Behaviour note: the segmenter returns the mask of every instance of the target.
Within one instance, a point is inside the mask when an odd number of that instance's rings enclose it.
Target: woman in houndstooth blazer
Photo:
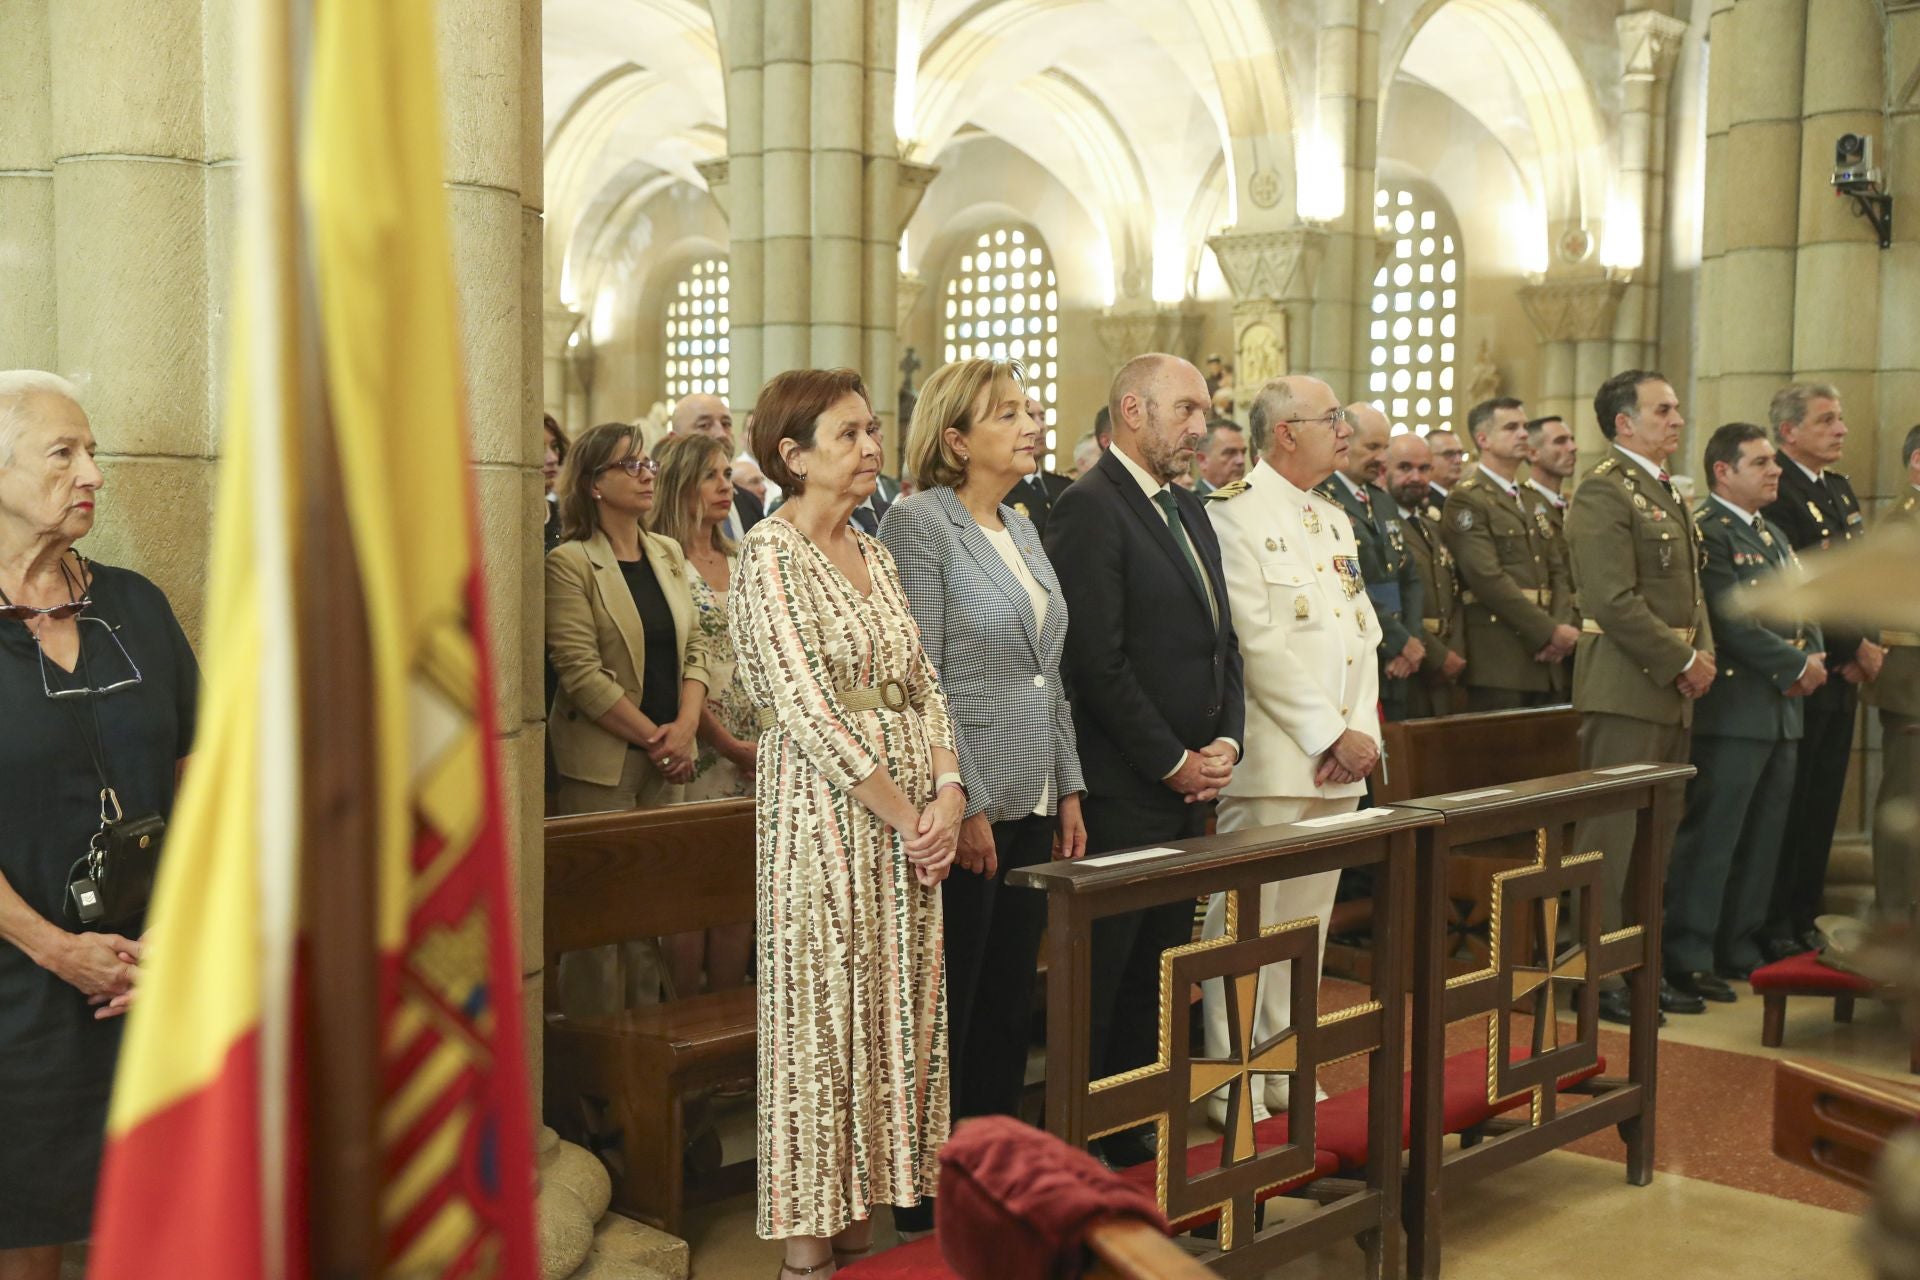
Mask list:
[[[939,673],[955,725],[962,780],[968,794],[957,869],[942,888],[953,1074],[953,1116],[1016,1114],[1024,1076],[1031,992],[1043,920],[1043,895],[1002,888],[1009,869],[1084,852],[1085,829],[1080,816],[1081,776],[1072,722],[1058,671],[1068,623],[1065,600],[1031,523],[1000,501],[1019,479],[1035,471],[1039,429],[1026,411],[1018,365],[982,359],[947,365],[929,378],[916,407],[905,459],[921,490],[890,507],[879,534],[892,552],[927,654]],[[903,1229],[925,1228],[908,1214]]]

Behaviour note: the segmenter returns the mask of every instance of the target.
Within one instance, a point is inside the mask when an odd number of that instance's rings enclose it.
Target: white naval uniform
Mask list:
[[[1218,806],[1217,830],[1226,833],[1355,810],[1366,783],[1314,785],[1314,773],[1325,751],[1349,728],[1380,741],[1376,652],[1382,633],[1364,590],[1351,520],[1338,504],[1297,488],[1262,459],[1240,486],[1228,486],[1206,504],[1218,537],[1243,664],[1245,692],[1244,751]],[[1322,957],[1339,874],[1330,873],[1262,886],[1261,924],[1318,916]],[[1256,998],[1255,1043],[1271,1038],[1290,1025],[1290,965],[1281,962],[1263,969]],[[1207,1053],[1213,1057],[1230,1057],[1223,983],[1216,979],[1203,984]],[[1267,1075],[1264,1101],[1255,1098],[1255,1118],[1286,1108],[1287,1078]],[[1208,908],[1203,937],[1216,938],[1225,932],[1225,894],[1215,894]],[[1224,1122],[1225,1090],[1208,1101],[1216,1123]]]

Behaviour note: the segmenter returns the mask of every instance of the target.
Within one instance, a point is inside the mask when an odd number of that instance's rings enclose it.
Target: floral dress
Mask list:
[[[852,787],[882,767],[917,806],[932,801],[932,750],[954,746],[946,703],[925,653],[890,554],[876,538],[854,533],[869,571],[872,592],[864,597],[812,541],[784,519],[768,518],[745,538],[729,607],[740,678],[755,705],[773,709],[777,721],[762,734],[756,779],[758,885],[758,1234],[762,1237],[831,1236],[882,1204],[909,1205],[937,1189],[937,1151],[949,1131],[949,1075],[939,890],[916,882],[900,836],[850,794]],[[838,691],[876,687],[891,677],[906,686],[907,709],[850,711]]]
[[[728,598],[731,592],[715,591],[689,559],[686,572],[696,612],[695,628],[708,642],[708,671],[711,681],[706,704],[720,725],[736,738],[750,742],[758,739],[760,732],[757,710],[735,673],[736,657],[728,625]],[[733,762],[721,756],[711,744],[702,741],[696,758],[693,776],[682,794],[685,802],[744,797],[752,794],[752,783]],[[737,583],[739,564],[737,555],[728,557],[728,584]]]

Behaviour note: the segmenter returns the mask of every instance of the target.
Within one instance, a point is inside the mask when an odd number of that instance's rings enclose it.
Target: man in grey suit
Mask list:
[[[1688,785],[1686,806],[1668,869],[1663,940],[1666,979],[1678,992],[1727,1003],[1736,998],[1727,978],[1744,979],[1760,964],[1759,933],[1765,924],[1796,768],[1796,753],[1803,726],[1804,696],[1826,681],[1821,631],[1806,623],[1780,623],[1739,616],[1726,608],[1731,592],[1795,563],[1785,534],[1758,513],[1777,497],[1781,468],[1764,429],[1736,422],[1719,428],[1706,446],[1704,465],[1713,494],[1694,514],[1705,558],[1702,578],[1720,666],[1716,681],[1695,706],[1690,755],[1699,773]]]

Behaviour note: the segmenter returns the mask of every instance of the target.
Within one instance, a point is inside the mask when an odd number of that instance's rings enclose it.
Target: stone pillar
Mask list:
[[[1347,402],[1366,399],[1372,367],[1371,313],[1367,303],[1371,296],[1374,279],[1382,263],[1382,245],[1376,233],[1375,198],[1377,185],[1379,94],[1379,6],[1364,3],[1359,6],[1354,59],[1356,70],[1355,96],[1351,132],[1347,220],[1351,225],[1350,295],[1348,300],[1351,383],[1335,390]]]
[[[1310,350],[1316,285],[1329,233],[1313,226],[1262,232],[1227,232],[1208,239],[1234,297],[1233,311],[1236,359],[1236,415],[1242,421],[1261,385],[1274,376],[1314,367]],[[1348,398],[1359,398],[1354,391],[1336,387],[1336,393]]]
[[[0,298],[0,369],[26,368],[53,369],[56,364],[54,190],[49,0],[11,0],[6,9],[7,37],[0,41]]]
[[[1720,315],[1726,240],[1728,135],[1731,123],[1737,30],[1733,15],[1734,0],[1714,0],[1706,45],[1708,72],[1704,164],[1705,186],[1702,216],[1702,258],[1695,285],[1694,331],[1694,403],[1682,406],[1684,412],[1703,421],[1728,421],[1721,411],[1722,348]]]
[[[1339,166],[1333,173],[1309,175],[1309,180],[1337,182],[1340,196],[1340,213],[1315,225],[1325,227],[1317,274],[1322,286],[1300,332],[1307,337],[1296,371],[1323,378],[1341,399],[1360,399],[1365,375],[1356,342],[1356,299],[1364,297],[1355,278],[1362,263],[1371,268],[1374,213],[1372,206],[1373,125],[1362,125],[1361,95],[1368,94],[1369,117],[1377,113],[1377,5],[1351,0],[1320,0],[1317,39],[1317,145],[1339,149]],[[1367,271],[1366,287],[1370,291],[1372,271]]]
[[[728,24],[729,150],[727,210],[730,218],[731,354],[736,412],[748,406],[767,377],[793,367],[844,365],[861,368],[880,415],[891,420],[894,400],[897,255],[901,175],[892,123],[896,6],[886,0],[738,0]]]
[[[544,306],[542,317],[542,376],[544,412],[552,413],[572,436],[592,425],[585,420],[586,408],[585,398],[572,367],[570,344],[580,330],[584,317],[580,312],[558,304]]]
[[[1662,13],[1644,9],[1622,15],[1615,20],[1624,70],[1617,197],[1618,211],[1639,219],[1636,232],[1641,248],[1617,314],[1615,339],[1609,363],[1616,369],[1652,366],[1659,327],[1659,293],[1666,220],[1665,177],[1668,103],[1672,71],[1687,25]]]
[[[1734,58],[1714,71],[1731,79],[1730,118],[1721,169],[1708,175],[1708,186],[1723,185],[1721,215],[1725,245],[1717,280],[1720,374],[1717,420],[1760,420],[1773,391],[1788,379],[1793,363],[1796,252],[1800,208],[1804,39],[1782,38],[1782,33],[1808,32],[1807,0],[1739,0],[1732,12]]]
[[[1876,0],[1821,0],[1806,27],[1802,108],[1802,153],[1798,170],[1798,242],[1793,273],[1792,346],[1791,372],[1796,379],[1831,382],[1841,391],[1850,429],[1842,464],[1862,493],[1881,492],[1875,477],[1881,313],[1881,253],[1876,236],[1847,200],[1835,196],[1830,186],[1836,138],[1848,132],[1876,137],[1876,165],[1887,169],[1884,105],[1887,88],[1883,74],[1882,17]],[[1916,301],[1907,294],[1895,306],[1910,313]]]
[[[1916,172],[1916,160],[1920,160],[1920,93],[1909,93],[1890,104],[1882,137],[1884,158],[1878,161],[1886,171],[1897,209],[1892,247],[1879,256],[1881,319],[1879,339],[1879,416],[1882,423],[1872,491],[1881,502],[1900,493],[1904,482],[1898,451],[1907,427],[1920,420],[1920,319],[1913,300],[1920,297],[1920,210],[1920,172]],[[1888,13],[1889,49],[1920,50],[1920,7],[1906,6]],[[1912,62],[1898,68],[1899,76],[1909,76]]]
[[[1590,407],[1597,386],[1613,373],[1613,338],[1619,307],[1627,287],[1623,279],[1599,278],[1546,281],[1519,289],[1520,302],[1534,326],[1541,345],[1541,383],[1527,404],[1533,416],[1560,415],[1575,431],[1580,456],[1579,473],[1595,462],[1607,446]]]

